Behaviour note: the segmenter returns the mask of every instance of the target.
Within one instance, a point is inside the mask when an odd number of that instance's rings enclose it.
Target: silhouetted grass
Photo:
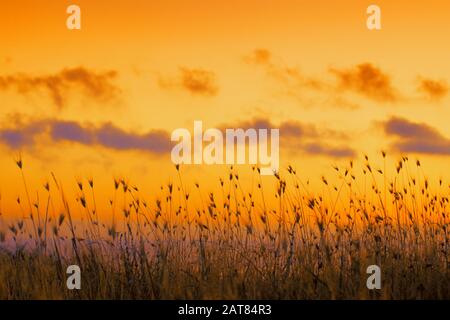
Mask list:
[[[366,155],[363,167],[356,168],[352,161],[345,167],[334,167],[335,178],[321,177],[322,186],[313,188],[291,165],[272,179],[277,191],[273,194],[264,186],[257,167],[253,168],[253,185],[244,190],[237,172],[231,167],[229,175],[217,181],[220,192],[208,192],[197,183],[190,185],[183,181],[182,168],[176,166],[177,183],[162,186],[163,193],[150,203],[139,190],[122,179],[114,179],[111,188],[113,192],[107,219],[100,220],[97,210],[94,180],[77,181],[78,195],[76,201],[68,200],[55,176],[43,186],[47,195],[44,203],[34,203],[30,196],[21,159],[17,160],[27,199],[17,199],[18,208],[22,210],[24,218],[9,224],[0,231],[0,299],[73,298],[80,299],[423,299],[450,299],[449,246],[449,187],[440,180],[432,184],[423,172],[419,161],[412,162],[406,157],[401,157],[392,173],[386,173],[386,154],[382,152],[383,168],[374,168]],[[77,263],[82,269],[82,289],[71,291],[66,288],[66,267]],[[366,286],[366,268],[374,263],[382,269],[382,290],[368,290]],[[64,210],[55,212],[55,202],[60,203]],[[200,199],[200,203],[193,201],[193,194]],[[84,216],[84,222],[74,217]]]

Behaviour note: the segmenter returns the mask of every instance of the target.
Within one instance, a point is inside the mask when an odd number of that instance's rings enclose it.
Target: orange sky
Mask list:
[[[450,1],[375,1],[382,11],[382,31],[369,31],[366,27],[366,8],[372,1],[351,0],[341,1],[294,1],[282,0],[210,1],[190,0],[146,1],[142,0],[116,1],[97,0],[93,1],[18,0],[2,2],[0,13],[0,144],[1,192],[11,203],[23,190],[13,160],[19,153],[23,155],[31,185],[40,186],[52,170],[71,186],[77,177],[94,176],[106,194],[113,176],[126,176],[149,191],[174,178],[175,173],[168,153],[120,147],[107,141],[102,143],[85,143],[68,139],[56,140],[48,136],[49,126],[66,121],[100,135],[106,122],[130,138],[156,132],[169,133],[180,126],[192,129],[194,120],[202,120],[207,127],[239,126],[263,119],[278,127],[301,129],[305,136],[299,137],[281,132],[281,168],[291,162],[316,179],[329,171],[332,164],[344,164],[351,158],[366,153],[373,155],[384,149],[396,160],[402,152],[424,159],[427,171],[436,176],[447,176],[450,153],[449,101],[448,90],[450,67],[448,60],[450,45],[446,35],[450,30]],[[189,178],[213,184],[224,171],[221,166],[186,167]],[[67,30],[66,25],[66,7],[74,3],[81,7],[82,30]],[[207,77],[203,87],[197,90],[186,83],[186,78],[198,75]],[[18,145],[11,142],[11,132],[27,135],[27,141]],[[354,156],[342,155],[341,150],[353,152]]]

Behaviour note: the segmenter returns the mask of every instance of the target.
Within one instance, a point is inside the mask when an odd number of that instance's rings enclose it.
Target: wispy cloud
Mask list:
[[[321,81],[313,77],[303,74],[298,67],[287,66],[280,61],[276,61],[271,52],[266,49],[256,49],[251,54],[244,57],[244,61],[248,64],[263,67],[267,74],[269,76],[279,81],[288,87],[288,91],[297,90],[302,88],[306,88],[319,91],[324,90],[329,86],[322,81]]]
[[[63,108],[67,102],[67,96],[71,89],[76,89],[81,90],[82,94],[92,99],[103,101],[107,101],[117,97],[120,89],[113,83],[117,76],[117,71],[111,70],[103,72],[96,72],[83,67],[77,67],[75,68],[66,68],[57,73],[41,75],[35,75],[20,73],[0,76],[0,90],[14,89],[21,94],[27,94],[38,91],[43,91],[49,94],[54,104],[59,108]]]
[[[439,155],[450,155],[450,139],[446,137],[436,129],[424,123],[413,122],[404,118],[393,117],[382,124],[386,135],[393,137],[395,140],[393,144],[393,148],[398,151],[408,153],[432,154]]]
[[[172,89],[176,88],[185,90],[195,95],[206,96],[214,96],[218,94],[219,88],[217,82],[216,75],[214,72],[202,69],[193,69],[184,67],[180,67],[178,75],[174,77],[159,77],[159,83],[160,87],[164,89]]]
[[[338,88],[347,91],[352,91],[360,94],[368,98],[381,102],[394,102],[398,100],[399,96],[396,89],[392,85],[390,76],[385,73],[380,69],[370,63],[363,63],[349,69],[339,69],[331,68],[330,72],[336,76],[338,81]]]
[[[169,133],[161,130],[154,130],[144,133],[138,133],[122,129],[110,123],[106,123],[97,126],[90,124],[83,124],[73,121],[65,121],[53,119],[48,119],[44,120],[34,121],[19,124],[11,128],[0,128],[0,141],[13,149],[32,147],[38,143],[39,137],[45,137],[55,143],[67,142],[90,146],[98,146],[116,150],[135,150],[153,153],[154,154],[161,154],[170,151],[171,145]]]
[[[419,78],[418,91],[423,94],[427,97],[433,100],[439,100],[443,98],[447,95],[449,91],[449,87],[445,80],[436,80],[424,78]]]
[[[254,65],[263,68],[268,76],[277,81],[281,84],[286,94],[296,98],[305,106],[311,104],[305,97],[312,93],[314,103],[345,109],[354,109],[359,108],[358,104],[351,101],[344,95],[348,92],[355,92],[369,99],[379,102],[396,102],[399,98],[399,94],[392,84],[389,76],[370,63],[363,63],[348,69],[343,69],[331,68],[323,76],[317,77],[311,76],[302,72],[299,67],[285,65],[280,59],[276,59],[270,51],[265,49],[257,49],[243,59],[248,65]],[[334,78],[329,77],[330,73]]]
[[[244,58],[245,61],[250,64],[265,65],[271,65],[272,63],[272,54],[269,50],[261,48],[257,49],[255,49],[251,54],[245,57]]]

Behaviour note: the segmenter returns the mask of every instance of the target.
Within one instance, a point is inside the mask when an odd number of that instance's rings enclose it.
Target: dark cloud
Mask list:
[[[418,91],[424,94],[429,98],[435,100],[439,100],[443,98],[448,94],[449,90],[449,88],[446,82],[442,80],[435,80],[423,78],[419,79]]]
[[[216,78],[216,73],[202,69],[193,69],[182,67],[179,69],[179,73],[177,77],[167,78],[160,78],[159,83],[160,87],[166,89],[181,88],[195,95],[208,96],[217,96],[219,89]]]
[[[434,154],[439,155],[450,155],[450,139],[441,134],[438,130],[424,123],[420,123],[412,122],[406,119],[397,117],[393,117],[384,123],[383,124],[384,130],[387,135],[395,138],[393,148],[398,151],[408,153]]]
[[[107,123],[100,126],[86,125],[82,125],[73,121],[45,120],[18,125],[13,128],[6,128],[0,129],[0,141],[14,149],[26,147],[31,147],[37,143],[38,137],[43,136],[50,138],[53,142],[70,142],[90,146],[100,146],[115,150],[135,150],[159,154],[170,151],[171,146],[170,135],[164,131],[156,130],[141,134],[124,130],[115,126],[111,123]]]
[[[0,76],[0,90],[15,89],[21,94],[28,94],[35,91],[43,90],[47,92],[50,96],[55,105],[59,108],[63,108],[67,100],[67,95],[71,89],[79,89],[86,96],[93,99],[102,101],[114,99],[121,90],[112,82],[117,76],[117,72],[112,70],[104,72],[96,72],[80,66],[75,68],[67,68],[57,73],[37,76],[21,73],[10,75]]]
[[[332,144],[348,142],[349,137],[345,134],[341,132],[329,129],[320,129],[315,125],[291,120],[282,122],[278,124],[274,124],[268,118],[255,118],[248,121],[239,122],[232,125],[223,125],[220,127],[223,132],[226,128],[241,128],[245,130],[250,129],[280,129],[280,147],[295,153],[299,152],[309,155],[318,155],[327,156],[335,158],[350,157],[354,157],[357,153],[350,147],[341,145],[335,146]]]
[[[365,96],[368,98],[381,102],[394,102],[398,100],[397,90],[392,86],[390,77],[375,66],[369,63],[362,63],[353,68],[342,70],[330,68],[330,72],[336,76],[338,81],[338,88],[339,88],[345,91],[352,91]]]

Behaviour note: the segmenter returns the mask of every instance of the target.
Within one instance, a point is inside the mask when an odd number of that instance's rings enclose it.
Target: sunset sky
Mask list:
[[[19,154],[23,157],[25,172],[33,189],[39,189],[52,172],[75,189],[75,180],[81,177],[93,177],[105,193],[112,191],[112,177],[126,177],[149,192],[177,177],[170,156],[171,147],[170,134],[176,127],[192,130],[194,120],[202,120],[206,128],[280,128],[281,169],[292,163],[305,175],[317,180],[335,164],[344,165],[351,159],[360,159],[365,153],[373,158],[385,149],[395,162],[403,153],[421,159],[429,175],[449,178],[450,142],[449,54],[450,2],[446,0],[390,1],[346,0],[342,1],[262,0],[167,0],[163,1],[129,0],[64,1],[60,0],[2,0],[0,14],[0,162],[1,174],[0,189],[4,206],[10,206],[23,189],[20,174],[14,163]],[[188,179],[214,185],[227,168],[201,165],[184,167]],[[369,31],[366,27],[366,8],[373,2],[381,7],[382,31]],[[66,25],[66,7],[75,3],[81,7],[81,30],[67,30]]]

